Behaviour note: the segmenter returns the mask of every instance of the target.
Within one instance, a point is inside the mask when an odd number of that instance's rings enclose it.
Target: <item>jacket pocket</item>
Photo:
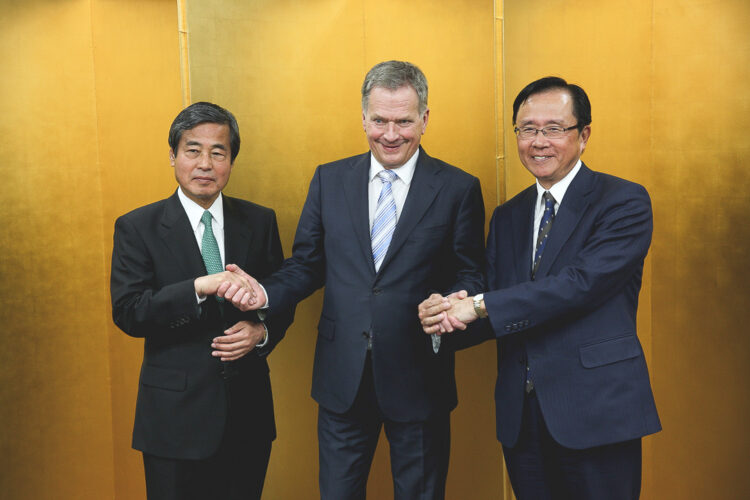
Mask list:
[[[174,391],[183,391],[186,389],[187,379],[186,373],[180,370],[164,368],[148,365],[144,365],[141,372],[140,382],[144,385]]]
[[[335,331],[335,322],[327,317],[321,315],[318,325],[319,336],[328,340],[333,340]]]
[[[640,343],[635,335],[627,335],[591,344],[585,345],[579,347],[579,354],[582,365],[586,368],[592,368],[638,357],[641,353]]]

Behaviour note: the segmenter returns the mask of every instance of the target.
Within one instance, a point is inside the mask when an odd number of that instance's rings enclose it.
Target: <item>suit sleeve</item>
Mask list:
[[[324,230],[321,214],[321,170],[319,166],[310,184],[307,197],[300,218],[295,236],[291,257],[285,261],[281,269],[265,280],[260,280],[267,292],[269,301],[270,312],[280,309],[286,311],[324,285],[326,268],[324,242]]]
[[[126,334],[135,337],[145,337],[187,325],[200,318],[201,311],[197,303],[194,288],[194,280],[190,279],[158,287],[155,272],[155,263],[143,239],[131,219],[120,217],[115,224],[110,286],[113,320]]]
[[[454,234],[452,243],[456,282],[445,292],[450,293],[461,290],[466,290],[471,295],[482,292],[485,288],[485,282],[483,270],[484,250],[484,204],[479,180],[475,178],[469,187],[463,194],[456,215],[454,226]]]
[[[620,201],[612,204],[602,211],[585,243],[571,263],[553,274],[537,280],[524,282],[507,288],[494,290],[496,273],[509,263],[496,262],[494,251],[496,238],[503,236],[494,233],[494,220],[487,252],[491,292],[485,293],[484,299],[493,331],[498,336],[521,331],[594,309],[618,293],[636,277],[639,281],[643,262],[650,244],[653,224],[650,200],[645,189],[640,185],[619,196]]]
[[[484,204],[479,180],[475,179],[463,195],[456,214],[454,235],[452,244],[453,250],[453,257],[456,267],[456,280],[448,290],[442,291],[443,296],[461,290],[466,290],[470,297],[487,289],[484,275]],[[467,348],[487,340],[486,329],[480,329],[475,325],[471,325],[468,331],[449,335],[442,335],[442,341],[449,349],[456,350]]]
[[[285,308],[277,308],[269,310],[264,322],[268,331],[268,344],[254,351],[260,356],[267,356],[283,338],[294,317],[295,305],[293,304]],[[268,274],[271,274],[280,268],[283,262],[283,251],[280,239],[275,212],[272,212],[272,220],[269,225],[268,232],[266,236],[267,248],[267,252],[269,263]]]

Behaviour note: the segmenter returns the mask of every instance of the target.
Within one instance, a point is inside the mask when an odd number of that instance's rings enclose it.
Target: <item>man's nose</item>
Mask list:
[[[211,164],[211,157],[209,152],[202,152],[199,157],[198,160],[198,167],[202,169],[210,169],[212,165]]]
[[[393,141],[397,140],[399,135],[398,133],[396,124],[392,122],[387,122],[386,129],[384,134],[384,138],[388,141]]]
[[[535,147],[544,147],[549,144],[547,137],[543,134],[541,130],[537,130],[537,132],[532,141],[532,145]]]

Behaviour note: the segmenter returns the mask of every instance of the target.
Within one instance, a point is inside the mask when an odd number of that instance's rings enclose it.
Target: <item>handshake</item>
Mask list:
[[[469,297],[465,289],[444,297],[439,294],[433,294],[421,303],[418,307],[418,314],[425,334],[440,334],[457,330],[465,330],[468,325],[480,317],[475,307],[473,297]],[[480,311],[484,311],[483,299],[480,303]],[[486,312],[481,316],[486,318]]]
[[[234,264],[228,264],[225,271],[196,278],[194,282],[195,293],[200,297],[204,297],[208,295],[215,295],[225,300],[241,311],[257,310],[265,306],[267,301],[264,291],[256,280],[245,272],[238,266]]]

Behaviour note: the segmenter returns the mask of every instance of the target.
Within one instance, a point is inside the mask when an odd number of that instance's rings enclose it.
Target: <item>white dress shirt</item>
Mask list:
[[[178,190],[178,197],[189,220],[190,225],[193,230],[198,246],[202,254],[202,242],[205,226],[201,220],[205,209],[186,196],[180,187]],[[223,206],[223,196],[221,192],[208,210],[212,216],[212,229],[220,252],[222,268],[226,267]],[[268,331],[264,323],[265,337],[255,347],[264,347],[268,341]],[[207,298],[196,295],[198,304],[202,304]],[[258,315],[261,320],[264,315],[259,310]]]
[[[580,158],[571,171],[562,179],[555,184],[548,190],[555,200],[554,210],[555,216],[570,184],[580,169],[582,164]],[[536,249],[539,228],[544,211],[544,205],[543,194],[546,190],[540,184],[538,180],[536,181],[537,191],[537,199],[535,207],[533,234],[533,240],[532,249]],[[532,261],[531,265],[533,265],[535,254],[533,250],[531,256]]]
[[[199,248],[202,253],[202,240],[205,227],[201,220],[205,209],[186,196],[180,187],[178,190],[178,197],[187,215],[192,228]],[[208,209],[212,216],[212,228],[221,256],[222,268],[226,267],[225,257],[224,234],[223,200],[220,192],[218,197]]]
[[[404,165],[390,170],[399,177],[391,183],[393,196],[396,206],[397,220],[399,219],[407,196],[414,173],[419,152],[418,148],[417,150]],[[369,218],[370,230],[372,229],[379,196],[381,192],[383,183],[378,176],[379,171],[386,170],[371,153],[368,190],[369,212]]]

